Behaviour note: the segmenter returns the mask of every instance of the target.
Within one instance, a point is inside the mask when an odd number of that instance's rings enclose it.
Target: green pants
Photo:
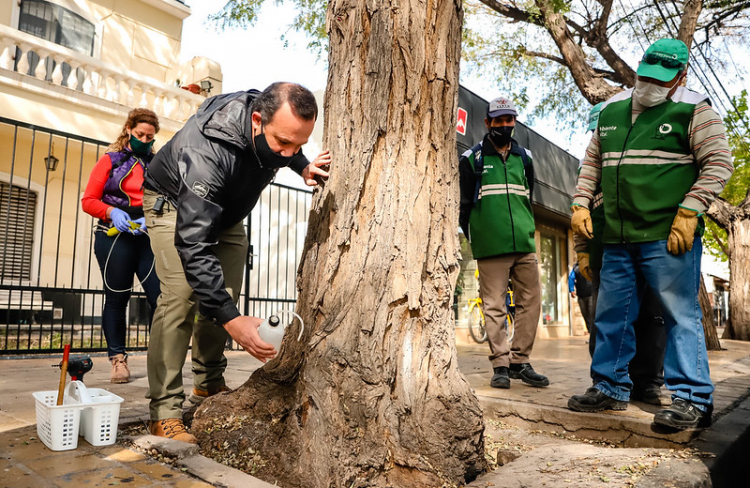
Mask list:
[[[174,244],[177,211],[166,203],[162,213],[152,211],[157,194],[145,189],[143,201],[147,228],[156,263],[155,268],[160,281],[161,290],[151,328],[147,359],[149,390],[147,396],[150,400],[150,416],[152,420],[182,418],[182,407],[185,397],[182,378],[182,371],[192,337],[192,366],[194,388],[206,391],[225,385],[223,376],[227,363],[224,351],[228,336],[225,330],[199,314],[195,294],[186,279],[181,261]],[[220,261],[227,290],[236,302],[238,298],[242,280],[248,245],[248,241],[242,221],[222,233],[212,250]]]

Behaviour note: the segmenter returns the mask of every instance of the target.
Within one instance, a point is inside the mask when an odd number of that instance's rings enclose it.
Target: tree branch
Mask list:
[[[714,14],[709,22],[699,25],[697,29],[701,30],[714,28],[714,26],[719,27],[722,22],[729,17],[737,14],[744,10],[750,8],[750,1],[744,1],[723,12]],[[713,8],[717,7],[717,4],[705,5],[706,10],[713,10]]]
[[[501,3],[496,0],[478,0],[483,4],[502,15],[515,21],[519,21],[542,27],[544,27],[544,23],[542,19],[531,15],[530,13],[524,10],[509,6],[505,4]]]
[[[711,234],[715,241],[718,245],[724,254],[728,256],[728,257],[731,255],[729,251],[718,234],[713,230],[710,230]]]
[[[718,197],[707,210],[706,215],[714,221],[718,226],[727,231],[730,225],[730,222],[733,211],[733,207],[727,201],[720,197]],[[749,195],[750,197],[750,190]]]

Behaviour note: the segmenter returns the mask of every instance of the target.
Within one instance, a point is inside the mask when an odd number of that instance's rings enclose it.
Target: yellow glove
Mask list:
[[[683,207],[679,207],[677,214],[674,219],[671,228],[670,234],[668,238],[667,247],[669,252],[675,255],[681,255],[692,249],[696,229],[698,222],[698,212],[694,210],[688,209]]]
[[[580,205],[573,205],[571,208],[573,212],[571,219],[571,227],[574,232],[575,233],[587,239],[593,238],[593,231],[592,222],[589,209]]]
[[[582,276],[589,281],[592,281],[592,271],[590,266],[589,253],[583,252],[578,252],[577,257],[579,266],[579,270]]]

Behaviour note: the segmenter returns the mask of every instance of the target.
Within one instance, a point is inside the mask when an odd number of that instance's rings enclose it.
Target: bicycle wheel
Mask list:
[[[478,343],[484,343],[487,339],[484,316],[480,307],[477,305],[471,310],[471,318],[469,321],[469,331],[473,339]]]

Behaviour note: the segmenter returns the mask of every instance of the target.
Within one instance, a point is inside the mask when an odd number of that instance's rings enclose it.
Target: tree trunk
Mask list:
[[[730,251],[729,259],[730,281],[729,319],[723,338],[750,341],[750,268],[748,264],[750,260],[750,190],[742,203],[735,207],[719,197],[706,214],[727,232],[727,247]]]
[[[703,5],[703,0],[686,0],[684,3],[684,9],[682,15],[677,38],[683,41],[690,50],[692,43],[697,24]]]
[[[721,351],[721,346],[713,318],[712,309],[709,296],[704,283],[702,275],[700,279],[699,297],[699,301],[703,314],[703,321],[702,319],[706,346],[708,351]]]
[[[288,333],[279,356],[259,370],[236,392],[207,400],[196,413],[193,428],[203,449],[272,482],[289,487],[435,487],[466,482],[485,469],[482,409],[457,366],[451,305],[458,268],[458,186],[455,129],[462,13],[460,0],[368,2],[361,0],[330,0],[327,21],[330,42],[328,83],[325,99],[325,146],[330,148],[333,160],[330,179],[314,196],[303,257],[298,276],[298,312],[305,320],[304,338],[297,344]]]

